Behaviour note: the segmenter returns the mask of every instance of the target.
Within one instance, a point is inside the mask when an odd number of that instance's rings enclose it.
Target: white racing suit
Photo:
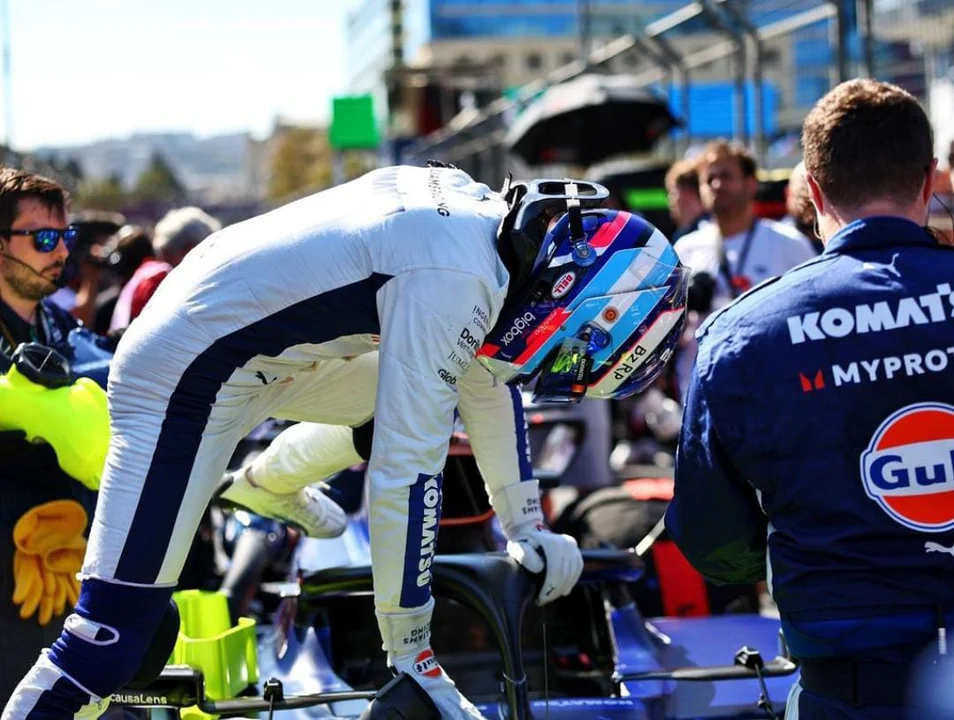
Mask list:
[[[111,372],[109,388],[112,439],[83,571],[82,595],[60,638],[26,676],[4,710],[3,720],[96,716],[107,697],[133,678],[170,598],[200,518],[238,441],[262,419],[273,417],[355,427],[375,416],[375,429],[369,467],[375,599],[386,650],[397,667],[417,669],[428,679],[443,672],[427,657],[408,664],[408,652],[429,653],[430,573],[440,502],[441,475],[457,406],[465,423],[495,506],[512,538],[537,518],[535,483],[520,483],[531,474],[520,396],[471,361],[499,315],[510,278],[496,251],[496,230],[507,208],[500,197],[458,170],[401,167],[384,169],[218,232],[199,245],[167,279],[121,341]]]

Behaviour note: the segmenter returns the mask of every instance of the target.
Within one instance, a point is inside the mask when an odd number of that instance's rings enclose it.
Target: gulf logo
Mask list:
[[[422,651],[416,658],[413,666],[415,673],[428,677],[435,678],[441,676],[441,669],[431,649],[428,648]]]
[[[938,403],[919,403],[902,408],[884,421],[874,434],[867,449],[861,457],[861,472],[866,493],[895,521],[911,529],[926,532],[942,532],[954,529],[954,406]]]

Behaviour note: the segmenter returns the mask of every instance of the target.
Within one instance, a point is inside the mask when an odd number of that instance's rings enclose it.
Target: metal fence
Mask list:
[[[622,23],[601,23],[608,9],[619,11],[619,1],[604,9],[598,1],[588,2],[587,36],[580,46],[591,49],[586,60],[572,62],[476,111],[462,112],[442,129],[407,147],[402,160],[418,163],[432,157],[456,164],[479,179],[496,184],[507,169],[530,171],[506,151],[506,132],[515,117],[548,86],[591,71],[627,72],[642,86],[668,98],[672,109],[685,126],[657,150],[660,157],[675,158],[694,144],[718,136],[729,136],[751,147],[765,167],[790,167],[798,158],[798,132],[805,115],[818,98],[840,81],[855,76],[873,76],[900,84],[927,104],[935,85],[954,75],[954,2],[950,0],[698,0],[657,16],[633,13]],[[732,118],[729,128],[706,121],[713,117]]]

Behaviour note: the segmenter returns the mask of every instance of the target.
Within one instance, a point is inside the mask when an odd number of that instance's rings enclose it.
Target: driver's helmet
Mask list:
[[[647,221],[630,213],[597,207],[608,194],[606,189],[592,183],[546,180],[504,189],[511,204],[510,225],[503,223],[501,241],[513,236],[525,255],[534,224],[543,238],[533,260],[509,292],[502,314],[477,354],[477,359],[498,378],[507,383],[526,383],[539,374],[533,400],[621,399],[647,388],[659,375],[672,354],[684,324],[688,275],[666,237]]]

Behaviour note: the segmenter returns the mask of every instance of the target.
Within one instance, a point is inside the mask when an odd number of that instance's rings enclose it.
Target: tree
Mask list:
[[[132,194],[137,201],[146,202],[160,202],[176,204],[180,204],[185,201],[187,193],[169,164],[159,152],[154,152],[148,165],[139,176],[135,184]]]
[[[279,202],[327,187],[331,184],[332,177],[331,154],[326,132],[320,129],[307,127],[281,127],[276,132],[275,147],[271,156],[268,186],[268,198]]]
[[[127,202],[127,194],[118,175],[114,173],[110,177],[100,180],[87,179],[81,183],[77,191],[75,201],[76,209],[92,209],[117,212],[122,212]]]
[[[74,157],[60,158],[62,157],[54,156],[49,159],[49,167],[51,176],[58,181],[72,193],[77,192],[84,178],[84,173],[81,163]]]
[[[343,158],[343,170],[346,182],[352,180],[370,171],[378,166],[378,160],[375,151],[349,151],[344,153]]]
[[[82,182],[84,178],[84,173],[82,165],[76,157],[70,156],[66,161],[63,167],[63,170],[66,175],[70,177],[78,184]]]

